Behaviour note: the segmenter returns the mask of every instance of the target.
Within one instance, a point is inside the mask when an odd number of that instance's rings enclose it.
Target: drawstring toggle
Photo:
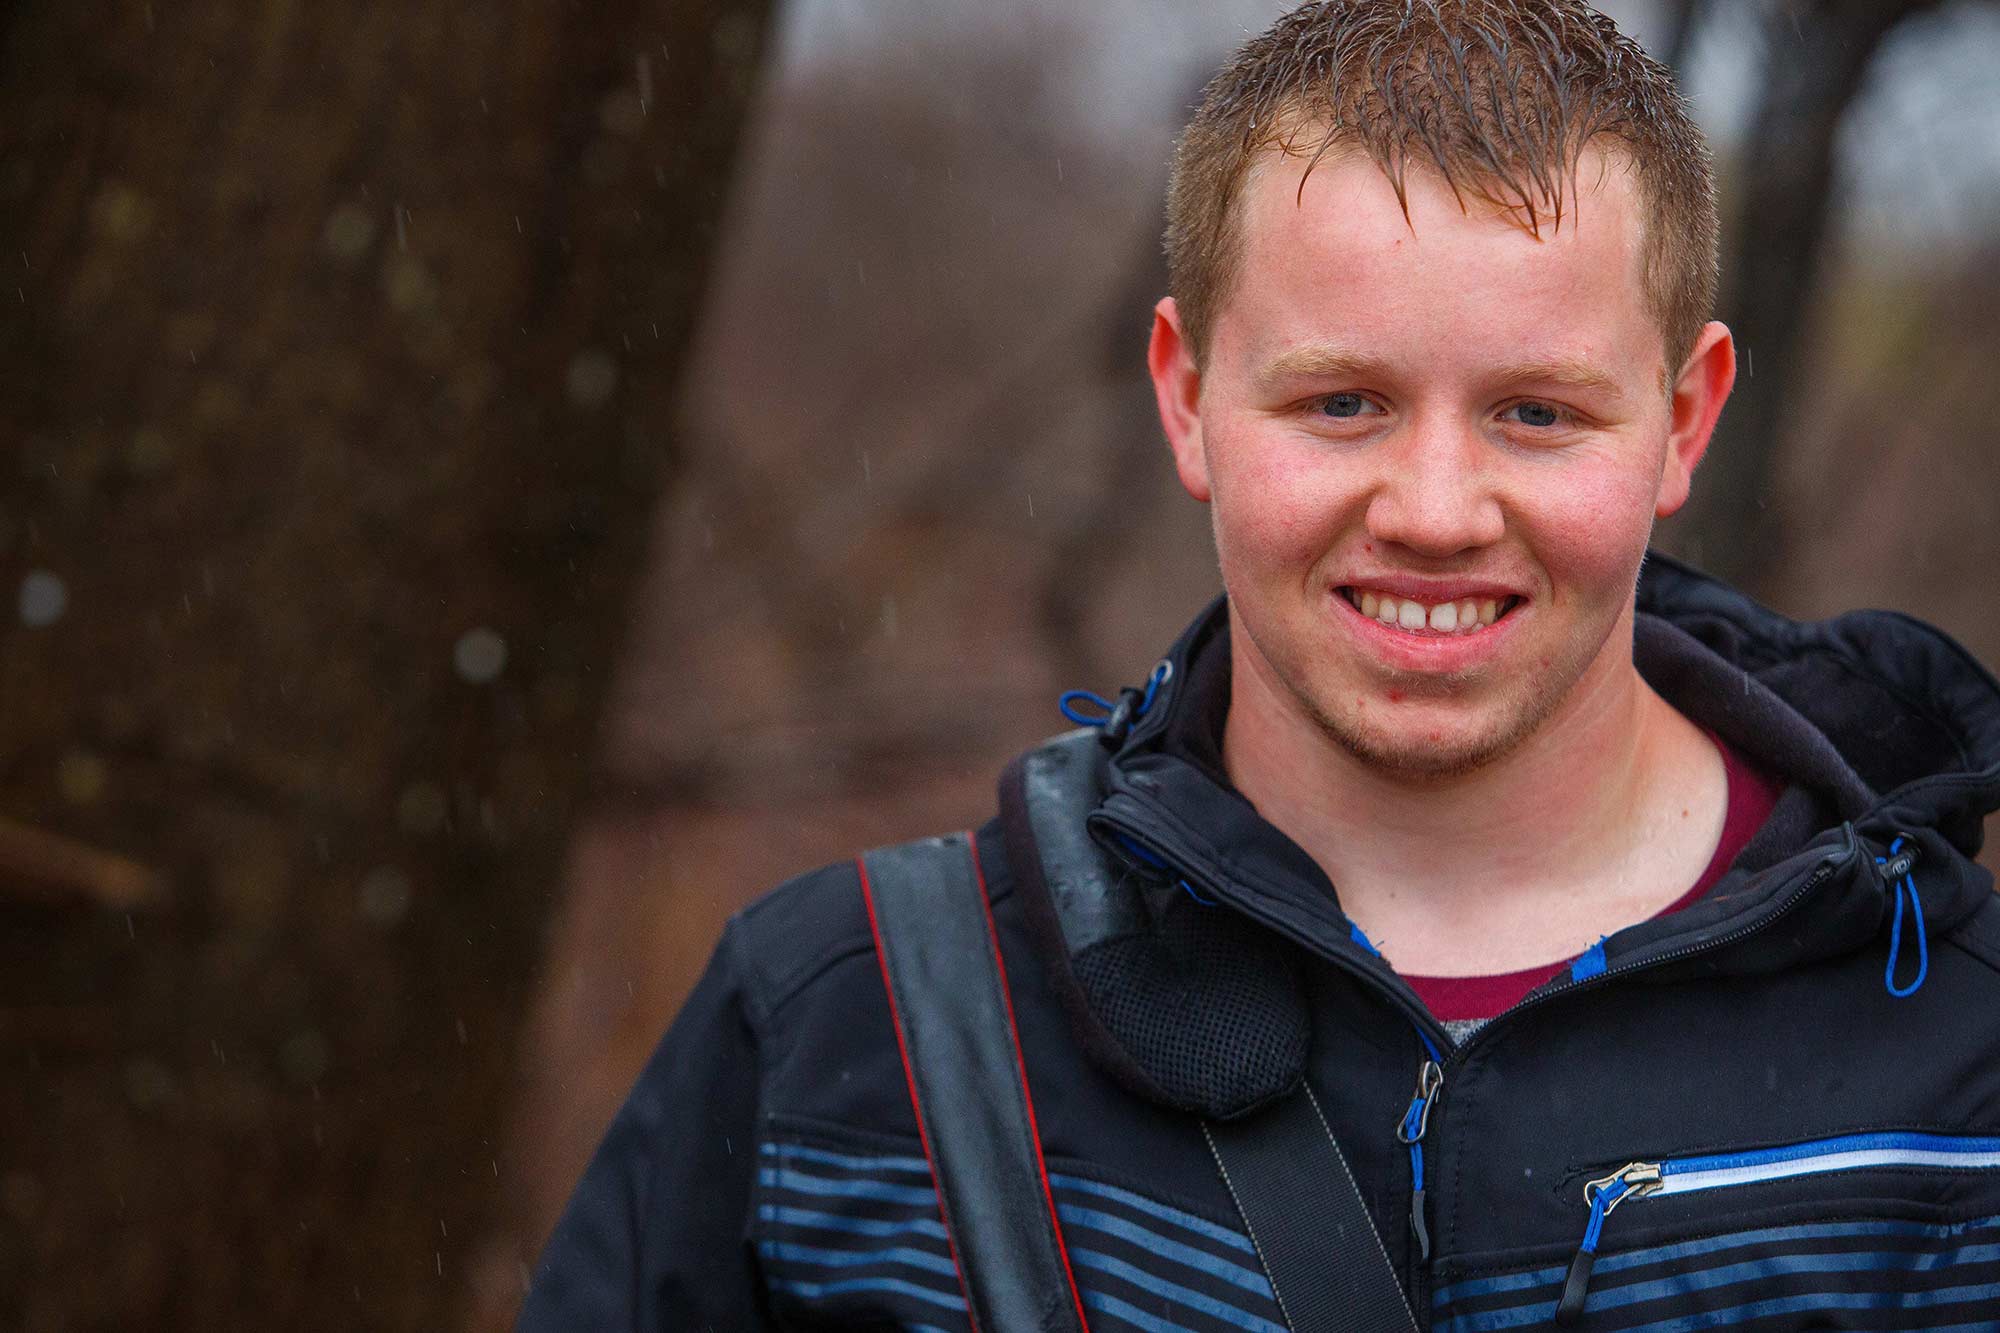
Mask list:
[[[1928,944],[1922,905],[1912,872],[1918,859],[1918,846],[1900,833],[1891,844],[1886,856],[1876,858],[1876,863],[1894,895],[1894,908],[1889,952],[1884,974],[1884,983],[1889,996],[1906,999],[1923,986],[1928,970]],[[1906,914],[1913,919],[1917,950],[1917,967],[1913,979],[1904,987],[1896,983],[1897,964],[1901,956]]]
[[[1172,660],[1162,660],[1149,676],[1144,689],[1129,686],[1121,689],[1115,703],[1089,690],[1070,690],[1060,696],[1059,707],[1067,719],[1076,725],[1100,728],[1100,741],[1108,748],[1114,749],[1123,743],[1133,726],[1152,707],[1159,689],[1173,676]],[[1073,701],[1082,701],[1102,711],[1100,716],[1079,711]]]

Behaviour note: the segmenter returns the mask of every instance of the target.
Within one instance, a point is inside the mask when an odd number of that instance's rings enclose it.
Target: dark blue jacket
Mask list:
[[[2000,686],[1948,637],[1903,616],[1872,611],[1801,625],[1657,556],[1642,579],[1635,659],[1661,695],[1790,784],[1768,823],[1700,904],[1623,931],[1457,1047],[1349,925],[1319,868],[1227,785],[1217,748],[1228,692],[1226,618],[1214,608],[1174,646],[1172,679],[1110,757],[1090,832],[1144,890],[1146,928],[1072,956],[1060,943],[1013,768],[979,843],[1063,1236],[1094,1331],[1282,1329],[1268,1283],[1204,1143],[1196,1117],[1244,1109],[1303,1064],[1425,1327],[1453,1333],[1546,1326],[1585,1242],[1596,1257],[1578,1329],[2000,1329],[2000,905],[1976,855],[1984,815],[2000,804]],[[966,1329],[964,1307],[920,1144],[853,865],[835,865],[794,880],[735,917],[703,979],[613,1124],[540,1261],[521,1321],[524,1330]],[[1433,1048],[1444,1074],[1415,1153],[1398,1136]],[[1417,1169],[1428,1254],[1411,1219]]]

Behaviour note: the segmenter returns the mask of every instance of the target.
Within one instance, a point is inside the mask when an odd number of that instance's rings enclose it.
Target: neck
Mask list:
[[[1677,804],[1671,774],[1705,738],[1643,682],[1631,660],[1629,611],[1603,653],[1549,718],[1513,750],[1472,771],[1440,778],[1385,771],[1359,759],[1303,714],[1286,689],[1246,656],[1247,635],[1233,635],[1233,692],[1223,751],[1232,779],[1263,816],[1314,857],[1337,887],[1343,910],[1377,940],[1399,968],[1412,972],[1506,970],[1489,964],[1495,957],[1529,966],[1543,943],[1522,939],[1521,922],[1573,914],[1590,890],[1626,879],[1664,796]]]

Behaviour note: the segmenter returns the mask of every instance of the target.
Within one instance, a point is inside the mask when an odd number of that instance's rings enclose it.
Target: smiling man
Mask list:
[[[1366,152],[1336,144],[1326,157],[1267,151],[1246,164],[1227,279],[1200,273],[1193,243],[1176,249],[1178,286],[1197,295],[1160,303],[1150,360],[1183,485],[1211,507],[1229,608],[1232,690],[1223,757],[1238,789],[1328,871],[1347,914],[1377,938],[1399,970],[1434,973],[1560,958],[1680,897],[1701,875],[1724,823],[1728,788],[1718,747],[1642,680],[1632,658],[1634,588],[1653,520],[1680,507],[1734,377],[1733,348],[1723,325],[1701,325],[1688,349],[1647,295],[1647,194],[1630,149],[1589,145],[1580,160],[1538,164],[1568,207],[1541,235],[1489,202],[1465,206],[1439,169],[1406,173],[1402,198]],[[1504,894],[1463,873],[1469,863],[1507,875]]]
[[[1801,625],[1646,550],[1654,521],[1682,506],[1735,376],[1730,333],[1713,320],[1716,218],[1707,153],[1666,73],[1580,0],[1348,0],[1305,6],[1244,48],[1214,82],[1179,148],[1168,212],[1172,295],[1158,304],[1148,359],[1181,482],[1211,513],[1225,594],[1137,686],[1007,770],[997,819],[975,834],[882,850],[794,881],[743,913],[609,1135],[541,1263],[524,1328],[1389,1329],[2000,1328],[2000,907],[1973,856],[2000,791],[2000,687],[1941,633],[1882,612]]]

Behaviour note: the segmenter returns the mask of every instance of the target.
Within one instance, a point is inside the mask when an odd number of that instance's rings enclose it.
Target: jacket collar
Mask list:
[[[1698,951],[1707,969],[1759,972],[1862,947],[1882,931],[1892,904],[1891,887],[1872,867],[1899,835],[1919,848],[1926,917],[1933,930],[1950,930],[1984,902],[1992,881],[1975,863],[1983,816],[2000,804],[2000,685],[1943,633],[1896,613],[1859,612],[1822,622],[1790,621],[1675,560],[1651,555],[1639,588],[1634,659],[1649,683],[1688,717],[1711,728],[1789,786],[1772,818],[1702,904],[1621,932],[1608,943],[1609,960],[1635,965]],[[1160,862],[1197,887],[1325,956],[1351,954],[1356,946],[1334,887],[1302,848],[1260,817],[1222,771],[1220,736],[1230,690],[1226,602],[1219,598],[1181,636],[1167,657],[1172,669],[1155,702],[1110,754],[1103,802],[1091,818],[1091,830],[1107,850],[1157,872]],[[1753,928],[1808,903],[1791,930],[1766,933]]]

